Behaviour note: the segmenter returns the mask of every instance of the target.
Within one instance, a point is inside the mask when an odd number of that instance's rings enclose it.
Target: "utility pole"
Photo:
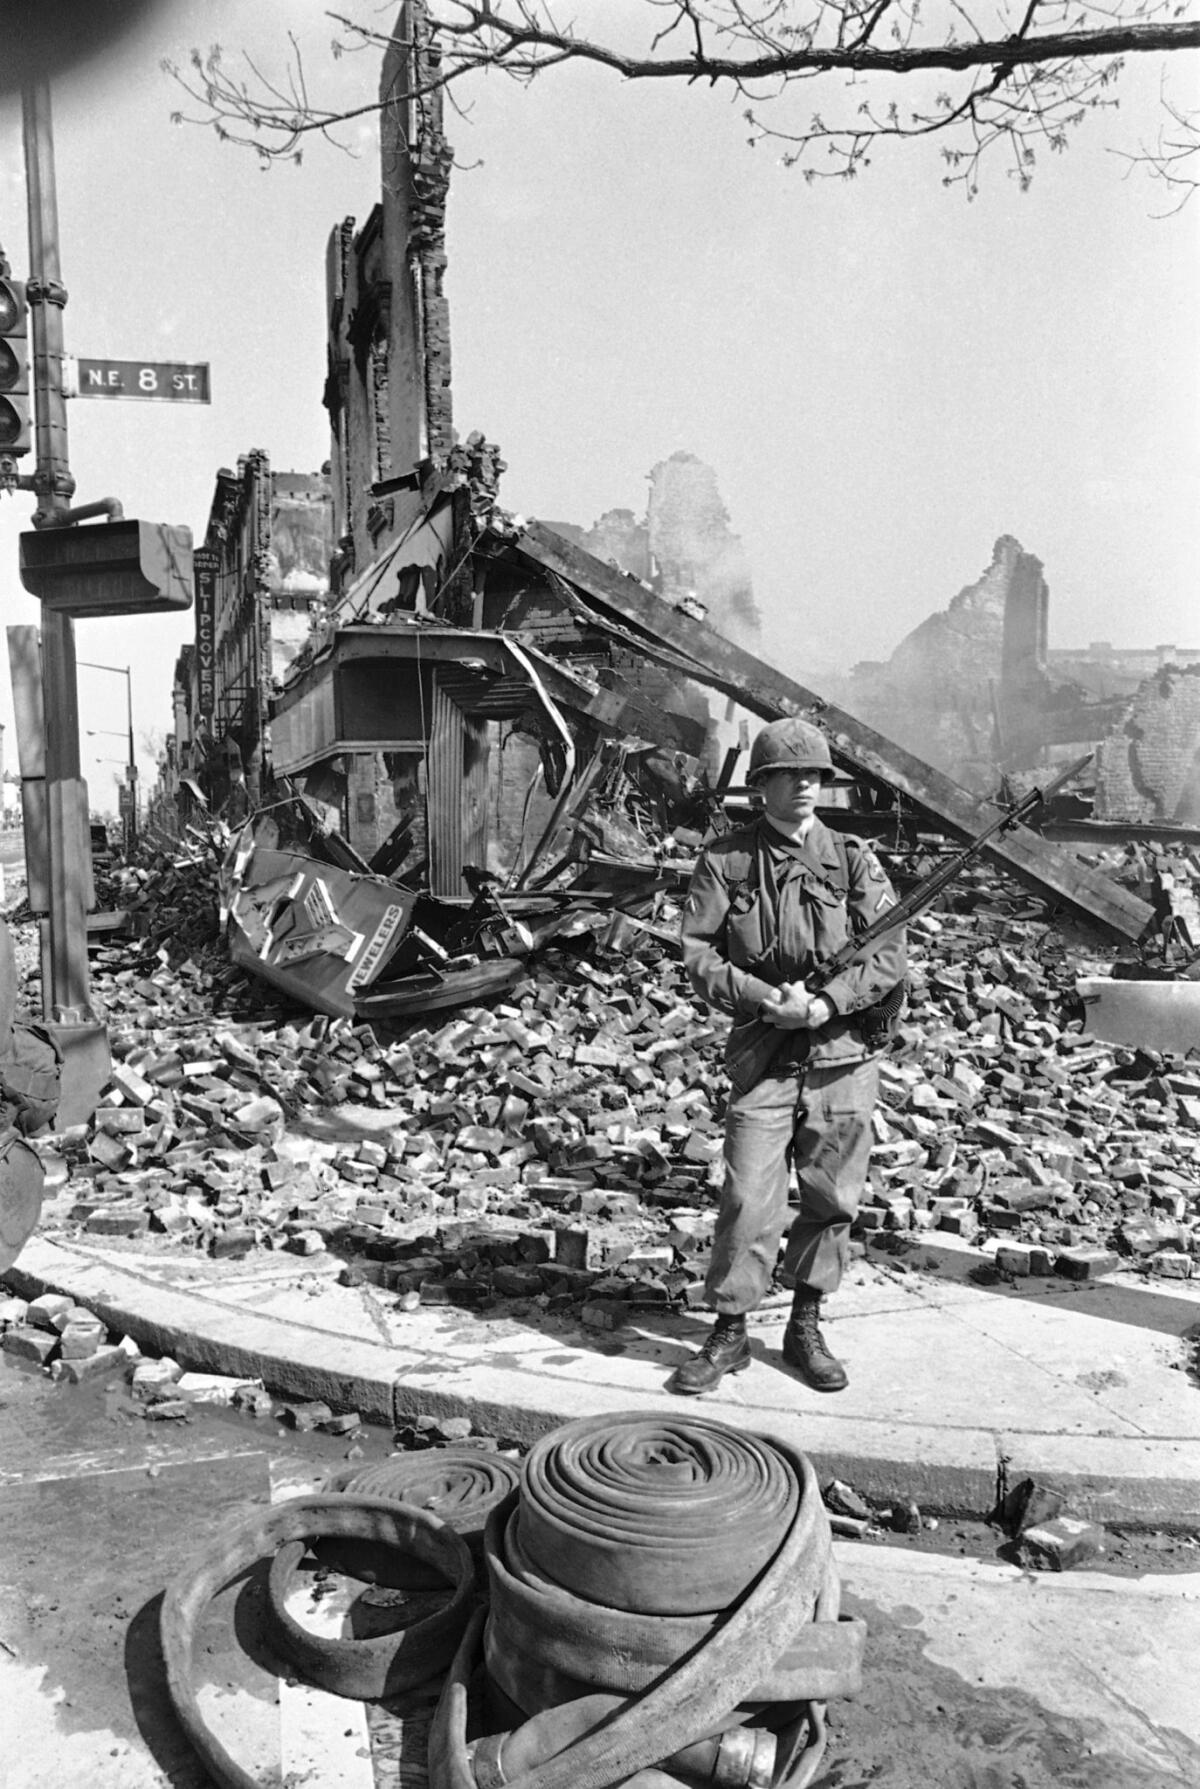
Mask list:
[[[92,1009],[87,948],[87,913],[91,898],[91,859],[86,786],[81,776],[74,617],[41,603],[41,649],[47,815],[48,947],[43,953],[43,1012],[63,1051],[64,1071],[59,1123],[71,1123],[90,1116],[112,1068],[106,1029]],[[62,528],[73,519],[69,503],[76,487],[69,465],[63,377],[63,311],[68,297],[62,282],[49,83],[42,79],[22,89],[22,110],[31,275],[26,286],[30,317],[35,405],[36,470],[32,483],[39,502],[32,521],[35,529]]]
[[[36,629],[9,629],[15,695],[29,723],[29,764],[21,769],[28,786],[44,783],[44,862],[30,863],[31,893],[35,871],[44,878],[43,1008],[65,1056],[59,1122],[66,1125],[89,1119],[112,1072],[107,1033],[92,1008],[87,955],[87,915],[93,901],[86,785],[81,777],[74,617],[159,613],[191,608],[193,585],[192,538],[188,528],[124,518],[121,502],[111,496],[72,507],[75,484],[68,462],[62,313],[68,296],[61,280],[49,84],[43,77],[22,88],[22,107],[31,272],[27,282],[12,279],[0,254],[0,487],[33,492],[38,500],[31,532],[20,536],[21,581],[41,602],[40,643],[27,639]],[[189,400],[207,401],[207,383],[199,398],[186,381],[201,368],[144,366],[148,390],[167,374]],[[126,669],[130,774],[129,796],[136,814],[136,762],[133,739],[131,673]],[[17,475],[16,459],[34,448],[37,468],[32,476]],[[23,365],[26,310],[33,356],[27,385]],[[27,428],[29,396],[34,402],[34,433]],[[104,524],[80,529],[75,523],[105,517]],[[41,680],[31,670],[40,644]]]

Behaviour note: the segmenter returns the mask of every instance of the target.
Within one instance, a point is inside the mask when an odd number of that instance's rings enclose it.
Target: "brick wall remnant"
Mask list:
[[[996,704],[1005,655],[1006,615],[1010,593],[1016,585],[1034,598],[1034,633],[1039,592],[1045,590],[1041,564],[1008,534],[995,541],[991,562],[976,582],[963,588],[944,609],[929,616],[901,641],[889,660],[860,662],[840,684],[840,700],[853,714],[966,786],[982,790],[994,788],[1001,745]],[[1019,648],[1017,630],[1009,626],[1009,651],[1014,660],[1027,654]]]
[[[1126,721],[1102,742],[1099,757],[1095,814],[1100,819],[1140,824],[1169,823],[1192,826],[1200,825],[1200,665],[1167,664],[1142,682],[1132,700]]]
[[[668,603],[698,603],[708,624],[732,642],[754,650],[761,633],[761,618],[755,601],[748,559],[740,537],[733,533],[714,470],[692,453],[679,450],[652,468],[646,516],[640,519],[626,507],[607,510],[588,528],[557,521],[549,526],[602,561],[643,581]]]

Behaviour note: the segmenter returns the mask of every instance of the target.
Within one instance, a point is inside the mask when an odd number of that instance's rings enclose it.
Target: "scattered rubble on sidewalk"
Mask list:
[[[196,1249],[230,1260],[262,1248],[338,1256],[345,1274],[415,1303],[569,1312],[595,1330],[617,1329],[631,1309],[699,1304],[720,1175],[725,1019],[693,999],[673,944],[678,909],[662,890],[647,920],[552,941],[500,1002],[389,1029],[300,1011],[230,966],[217,941],[213,889],[218,840],[203,833],[181,855],[119,870],[114,898],[140,918],[137,936],[93,949],[94,983],[110,1024],[114,1077],[92,1122],[41,1142],[51,1198],[44,1227],[145,1248]],[[1113,1048],[1084,1037],[1072,1001],[1079,966],[1109,967],[1105,948],[1059,929],[1043,907],[992,868],[974,868],[913,927],[908,1015],[883,1067],[869,1186],[857,1229],[864,1241],[905,1251],[938,1232],[996,1245],[983,1271],[1002,1278],[1054,1273],[1082,1281],[1120,1265],[1169,1278],[1190,1278],[1200,1256],[1200,1062]],[[340,1145],[317,1139],[337,1107],[372,1118],[370,1134]],[[897,859],[898,876],[921,874],[924,862]]]

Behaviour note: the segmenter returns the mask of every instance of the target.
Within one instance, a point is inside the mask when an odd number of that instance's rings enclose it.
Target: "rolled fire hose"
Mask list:
[[[521,1484],[521,1466],[503,1456],[463,1447],[448,1447],[394,1455],[379,1463],[340,1470],[326,1479],[324,1489],[358,1497],[386,1498],[430,1511],[454,1529],[475,1552],[482,1544],[484,1530],[491,1512]]]
[[[197,1633],[210,1600],[223,1586],[286,1543],[324,1537],[371,1542],[381,1547],[415,1553],[441,1570],[454,1586],[450,1603],[429,1619],[371,1641],[348,1641],[348,1646],[390,1648],[395,1660],[382,1671],[388,1694],[423,1683],[442,1669],[467,1618],[474,1589],[474,1571],[469,1550],[460,1537],[431,1513],[387,1500],[322,1495],[299,1497],[257,1514],[234,1530],[225,1543],[177,1576],[167,1588],[159,1618],[168,1692],[181,1726],[219,1789],[262,1789],[258,1778],[244,1770],[217,1739],[201,1711],[193,1682]]]
[[[516,1520],[494,1513],[486,1552],[492,1584],[492,1619],[511,1640],[505,1583],[523,1572],[542,1615],[578,1661],[573,1674],[593,1692],[628,1631],[613,1623],[614,1586],[639,1609],[618,1611],[626,1617],[687,1605],[681,1577],[688,1572],[706,1630],[691,1648],[646,1672],[641,1692],[624,1695],[616,1712],[580,1735],[566,1707],[557,1726],[539,1719],[540,1758],[529,1761],[531,1724],[483,1750],[481,1775],[500,1771],[511,1789],[660,1789],[679,1780],[661,1765],[732,1725],[768,1684],[803,1625],[821,1629],[832,1644],[823,1672],[819,1636],[811,1656],[824,1693],[851,1694],[858,1688],[862,1625],[840,1622],[828,1522],[809,1461],[791,1448],[703,1420],[626,1415],[568,1424],[539,1443],[528,1457]],[[466,1742],[466,1697],[483,1621],[478,1616],[468,1629],[448,1677],[430,1733],[431,1789],[481,1789]],[[774,1789],[802,1789],[818,1768],[825,1740],[821,1692],[797,1680],[788,1686],[803,1705],[781,1733]],[[510,1671],[506,1694],[528,1711],[530,1681]],[[491,1541],[514,1526],[519,1561],[501,1557]],[[589,1661],[583,1642],[589,1625],[596,1639]],[[709,1586],[720,1586],[728,1601],[719,1608]],[[508,1648],[501,1643],[488,1654],[491,1664]],[[515,1775],[504,1770],[505,1755],[519,1764]]]
[[[400,1454],[369,1466],[344,1469],[326,1479],[324,1489],[359,1498],[387,1499],[405,1508],[421,1508],[455,1531],[477,1557],[487,1517],[520,1484],[520,1468],[508,1460],[469,1449],[429,1450],[414,1454]],[[390,1634],[371,1638],[345,1638],[313,1633],[290,1614],[287,1603],[306,1549],[302,1540],[280,1547],[268,1574],[265,1626],[267,1642],[311,1684],[336,1694],[374,1700],[396,1693],[398,1675],[412,1667],[405,1645]],[[456,1598],[444,1610],[422,1619],[407,1630],[431,1659],[427,1676],[446,1667],[467,1618]],[[398,1580],[408,1590],[442,1589],[455,1578],[449,1561],[413,1546]],[[443,1632],[451,1637],[449,1647],[442,1644]]]

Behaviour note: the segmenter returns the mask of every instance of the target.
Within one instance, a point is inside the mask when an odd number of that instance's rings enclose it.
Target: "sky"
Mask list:
[[[455,414],[460,433],[482,428],[507,460],[501,502],[521,514],[588,524],[612,506],[643,512],[650,468],[679,449],[708,461],[749,557],[769,658],[801,681],[891,652],[907,632],[981,575],[1005,532],[1042,560],[1050,590],[1050,644],[1200,645],[1200,267],[1200,200],[1169,216],[1167,195],[1124,158],[1156,136],[1163,81],[1177,106],[1197,106],[1200,56],[1143,59],[1121,85],[1121,109],[1098,116],[1020,192],[997,162],[973,204],[944,188],[932,148],[883,150],[859,181],[806,183],[769,147],[748,148],[739,106],[715,91],[623,82],[599,70],[560,69],[526,90],[496,75],[476,80],[446,127],[457,157],[446,228]],[[378,57],[328,55],[336,27],[313,0],[163,0],[110,56],[55,78],[53,100],[67,352],[77,355],[209,363],[211,406],[78,399],[67,406],[77,504],[116,495],[128,516],[187,525],[203,541],[217,470],[262,447],[276,470],[316,471],[327,458],[324,267],[327,236],[347,216],[364,223],[380,189],[373,122],[345,127],[340,148],[313,142],[300,165],[261,170],[253,156],[170,114],[194,109],[159,65],[215,43],[282,74],[292,30],[314,88],[347,106],[376,90]],[[143,790],[153,777],[153,740],[170,727],[173,665],[194,618],[174,615],[77,624],[78,658],[130,670]],[[124,676],[80,669],[84,767],[96,809],[113,805],[124,752]],[[19,275],[27,259],[19,104],[0,92],[0,239]],[[37,623],[37,603],[19,587],[17,535],[31,524],[32,498],[0,497],[0,586],[6,623]],[[7,677],[0,684],[9,769],[16,765]],[[631,22],[640,0],[603,0],[605,17]],[[385,25],[397,9],[362,0],[362,11]]]

